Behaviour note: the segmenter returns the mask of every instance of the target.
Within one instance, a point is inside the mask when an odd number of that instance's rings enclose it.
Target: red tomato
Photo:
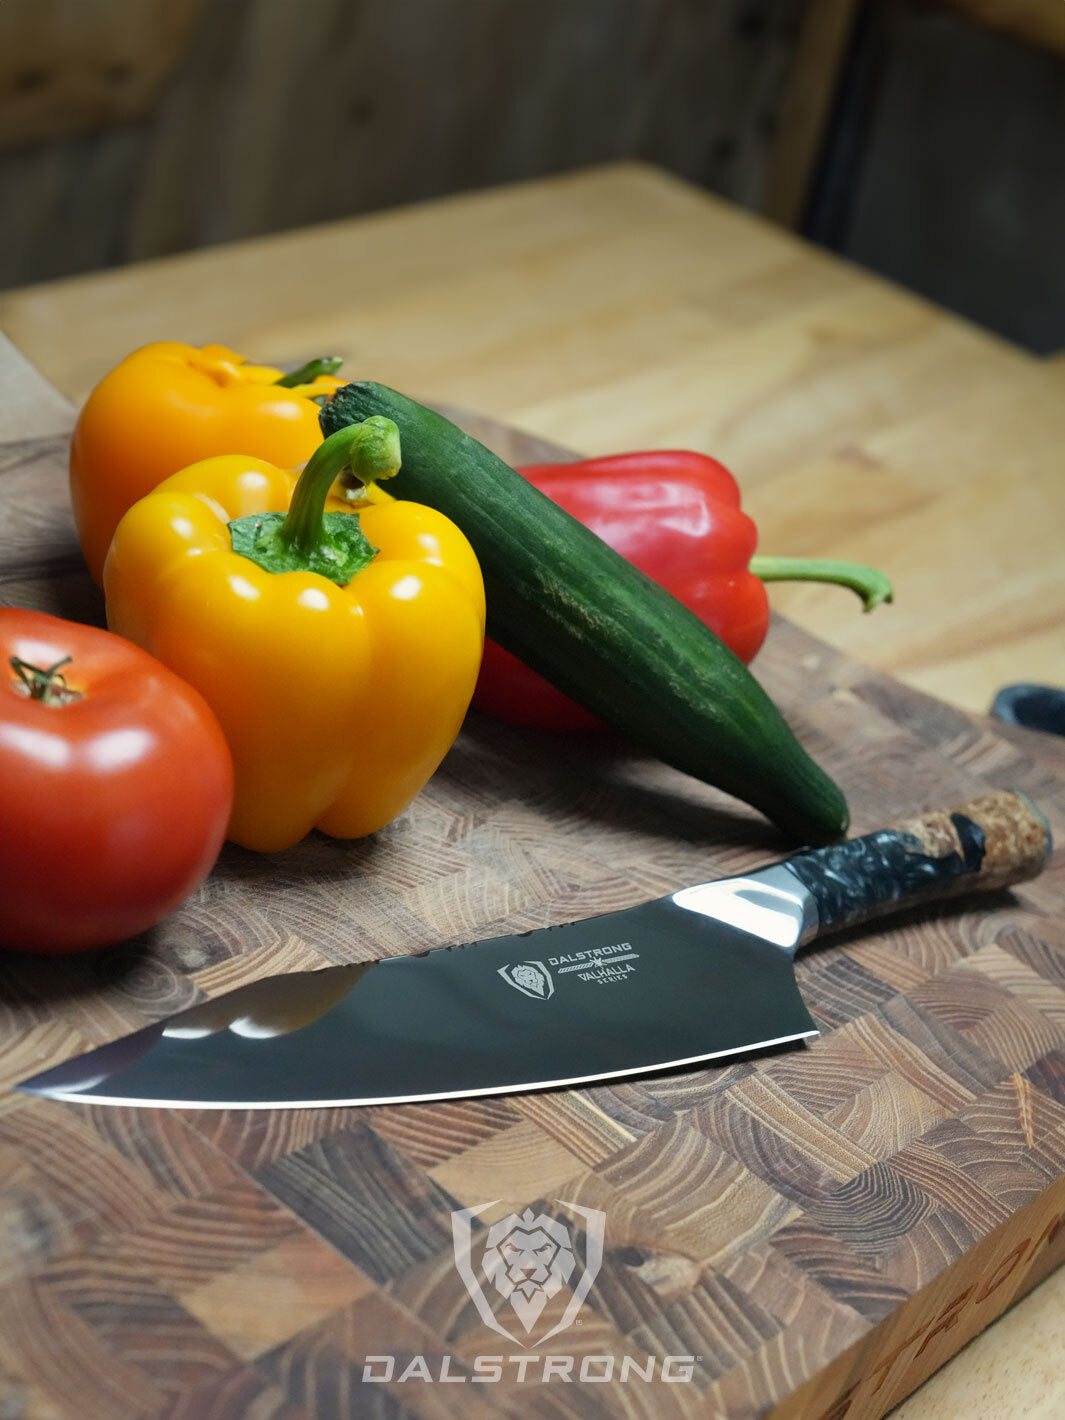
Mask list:
[[[212,711],[196,691],[144,650],[106,631],[30,611],[0,608],[0,946],[37,953],[78,951],[118,942],[159,922],[204,880],[218,856],[232,803],[233,770],[229,751]],[[44,672],[63,660],[44,700],[30,695],[34,667]]]

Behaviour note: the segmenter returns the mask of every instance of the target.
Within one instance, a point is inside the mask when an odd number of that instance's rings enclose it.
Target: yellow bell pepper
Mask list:
[[[224,456],[204,460],[172,476],[130,508],[118,525],[104,569],[108,625],[164,662],[199,690],[215,712],[229,745],[235,766],[235,801],[228,837],[252,850],[275,851],[294,844],[313,827],[343,839],[372,833],[401,813],[433,773],[457,734],[474,688],[483,647],[485,596],[478,562],[464,535],[445,516],[427,507],[356,489],[398,471],[399,434],[391,420],[374,418],[340,431],[321,444],[300,476],[251,457]]]
[[[331,373],[342,363],[336,356],[314,361],[289,375],[271,366],[253,365],[227,347],[212,344],[200,348],[166,340],[140,347],[109,372],[90,393],[75,426],[70,453],[70,488],[78,536],[90,573],[99,584],[104,560],[117,523],[126,510],[168,476],[199,460],[222,453],[251,455],[289,468],[301,465],[321,442],[318,400],[331,396],[342,382]]]

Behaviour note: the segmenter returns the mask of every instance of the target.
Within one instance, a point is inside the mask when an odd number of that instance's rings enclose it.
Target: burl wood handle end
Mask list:
[[[797,856],[786,864],[814,896],[821,931],[851,925],[899,908],[979,889],[1003,888],[1031,879],[1041,871],[1052,850],[1051,832],[1045,818],[1023,793],[1002,791],[986,794],[958,808],[932,811],[898,826]]]
[[[956,809],[932,811],[900,828],[918,839],[929,856],[937,859],[960,855],[968,871],[963,876],[966,890],[977,887],[1000,888],[1030,880],[1040,873],[1052,853],[1052,834],[1046,818],[1027,796],[1019,791],[997,791],[979,797]]]

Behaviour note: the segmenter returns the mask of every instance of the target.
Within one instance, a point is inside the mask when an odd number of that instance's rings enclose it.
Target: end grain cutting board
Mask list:
[[[878,1418],[1065,1255],[1065,948],[1063,859],[1022,891],[910,914],[816,947],[799,960],[800,988],[824,1033],[813,1045],[738,1063],[589,1089],[423,1106],[285,1113],[174,1113],[71,1106],[10,1093],[17,1079],[255,976],[535,927],[621,906],[768,860],[789,848],[763,820],[733,801],[608,741],[536,736],[472,717],[445,765],[410,811],[371,841],[342,844],[317,836],[270,859],[228,847],[207,885],[172,918],[137,941],[87,959],[0,959],[0,1413],[42,1420],[326,1420],[520,1416],[847,1420]],[[933,804],[958,802],[988,786],[1025,788],[1046,810],[1061,840],[1065,826],[1065,755],[1019,732],[1009,736],[865,670],[778,620],[756,670],[807,744],[846,788],[859,832]],[[103,609],[82,568],[66,503],[65,448],[70,412],[9,347],[0,351],[0,601],[98,621]],[[606,1215],[603,1261],[576,1320],[539,1349],[507,1341],[486,1324],[454,1265],[451,1213],[494,1203],[473,1226],[532,1208],[570,1229],[578,1277],[591,1261],[573,1204]],[[551,454],[540,442],[472,418],[469,427],[515,462]],[[666,1356],[691,1356],[690,1378],[662,1379]],[[536,1328],[561,1320],[572,1289],[562,1286]],[[475,1358],[502,1357],[501,1379],[478,1375]],[[623,1356],[658,1369],[619,1377]],[[514,1318],[497,1294],[495,1316]]]

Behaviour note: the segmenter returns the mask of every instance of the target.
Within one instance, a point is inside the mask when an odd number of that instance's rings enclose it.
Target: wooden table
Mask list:
[[[793,618],[861,659],[961,705],[984,709],[995,686],[1009,679],[1065,679],[1065,660],[1057,633],[1065,600],[1060,544],[1065,498],[1057,467],[1065,422],[1059,375],[982,332],[651,170],[626,165],[0,296],[4,328],[60,389],[75,399],[131,347],[158,336],[227,342],[253,356],[292,363],[332,349],[347,351],[349,368],[432,398],[463,404],[591,453],[647,444],[684,444],[711,450],[733,465],[763,531],[762,550],[857,557],[882,564],[896,580],[898,604],[866,620],[843,592],[777,588],[774,600]],[[1065,1283],[1054,1276],[902,1406],[906,1420],[1057,1413],[1065,1383],[1044,1348]]]

